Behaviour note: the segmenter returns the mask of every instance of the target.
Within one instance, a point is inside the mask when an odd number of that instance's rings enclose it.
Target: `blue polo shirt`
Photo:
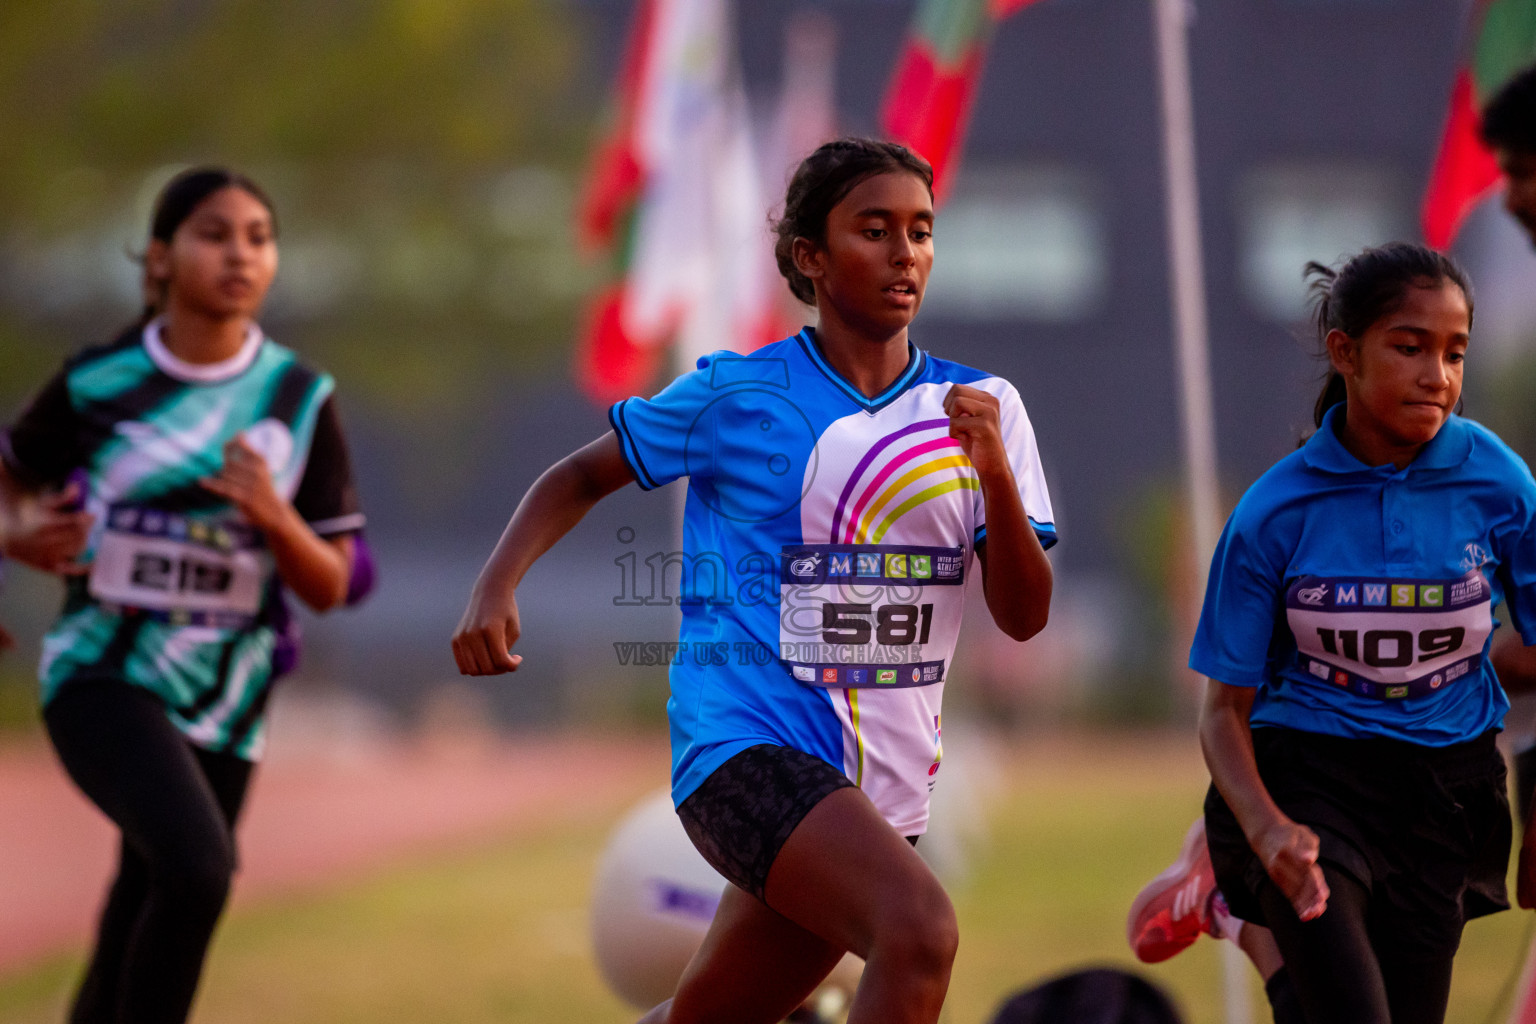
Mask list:
[[[1492,606],[1500,602],[1526,644],[1536,643],[1536,487],[1526,464],[1488,429],[1453,415],[1407,468],[1364,465],[1338,440],[1344,405],[1329,410],[1322,426],[1302,447],[1273,466],[1245,494],[1227,523],[1215,553],[1189,664],[1195,671],[1226,684],[1258,688],[1250,723],[1354,738],[1381,736],[1435,747],[1461,742],[1501,725],[1508,701],[1487,657],[1493,628]]]

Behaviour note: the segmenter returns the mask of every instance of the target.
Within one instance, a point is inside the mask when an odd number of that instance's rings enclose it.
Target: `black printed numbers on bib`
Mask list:
[[[1480,573],[1474,569],[1457,580],[1393,580],[1301,576],[1286,591],[1286,617],[1297,646],[1297,665],[1309,680],[1346,689],[1361,696],[1388,700],[1428,695],[1469,674],[1481,664],[1483,647],[1492,630],[1491,591]]]
[[[1403,667],[1414,663],[1416,648],[1419,661],[1428,661],[1446,654],[1453,654],[1461,649],[1466,636],[1466,628],[1458,626],[1440,629],[1428,629],[1418,633],[1416,644],[1414,632],[1407,630],[1366,630],[1362,636],[1360,631],[1317,627],[1318,638],[1326,652],[1371,667]]]
[[[929,642],[934,604],[926,603],[921,605],[891,604],[875,607],[869,604],[827,602],[822,605],[823,615],[822,639],[825,643],[858,646],[873,642],[886,646],[898,646]]]
[[[176,623],[238,627],[248,624],[260,609],[266,572],[259,538],[250,528],[238,523],[210,523],[149,509],[121,506],[110,509],[94,555],[87,588],[92,596],[103,603],[142,610]]]

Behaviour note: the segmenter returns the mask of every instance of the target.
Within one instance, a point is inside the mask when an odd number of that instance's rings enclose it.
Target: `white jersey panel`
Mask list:
[[[814,584],[796,589],[786,571],[783,610],[812,625],[823,625],[819,659],[786,658],[802,683],[827,687],[844,732],[844,769],[902,834],[919,834],[927,827],[929,793],[939,768],[942,691],[960,627],[966,581],[973,567],[974,537],[983,525],[977,475],[958,441],[950,437],[943,401],[953,384],[941,381],[920,383],[878,412],[859,411],[830,423],[821,434],[807,471],[817,475],[801,503],[802,533],[808,545],[827,545],[815,569]]]
[[[1025,511],[1046,547],[1055,540],[1055,521],[1033,428],[1018,392],[1009,381],[997,377],[990,377],[974,382],[970,386],[991,394],[999,400],[1000,431],[1021,496]],[[976,516],[981,528],[985,528],[985,509],[979,489],[975,494]]]

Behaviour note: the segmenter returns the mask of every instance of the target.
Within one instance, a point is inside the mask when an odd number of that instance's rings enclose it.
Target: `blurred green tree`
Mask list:
[[[283,266],[266,314],[267,325],[344,378],[348,390],[383,416],[415,420],[428,408],[449,420],[495,378],[494,367],[548,364],[570,343],[575,305],[591,274],[573,257],[568,227],[572,175],[588,142],[595,102],[576,78],[583,43],[571,9],[546,0],[84,0],[0,4],[0,130],[8,155],[0,164],[0,365],[0,399],[8,406],[33,389],[67,350],[103,339],[136,311],[136,272],[128,255],[142,246],[152,194],[178,165],[222,161],[250,172],[273,193],[280,219]]]

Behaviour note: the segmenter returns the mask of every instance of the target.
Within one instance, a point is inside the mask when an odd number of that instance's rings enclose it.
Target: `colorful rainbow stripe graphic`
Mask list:
[[[844,695],[847,705],[856,745],[856,768],[854,778],[855,786],[861,786],[864,767],[864,740],[860,727],[859,689],[854,688],[844,690]]]
[[[939,418],[915,423],[879,439],[856,465],[842,491],[834,513],[830,542],[878,544],[891,526],[904,515],[925,502],[960,489],[978,490],[979,483],[959,441],[948,436],[949,419]],[[903,492],[920,479],[937,475],[939,479],[890,507]],[[879,466],[865,484],[859,486],[867,471]]]

